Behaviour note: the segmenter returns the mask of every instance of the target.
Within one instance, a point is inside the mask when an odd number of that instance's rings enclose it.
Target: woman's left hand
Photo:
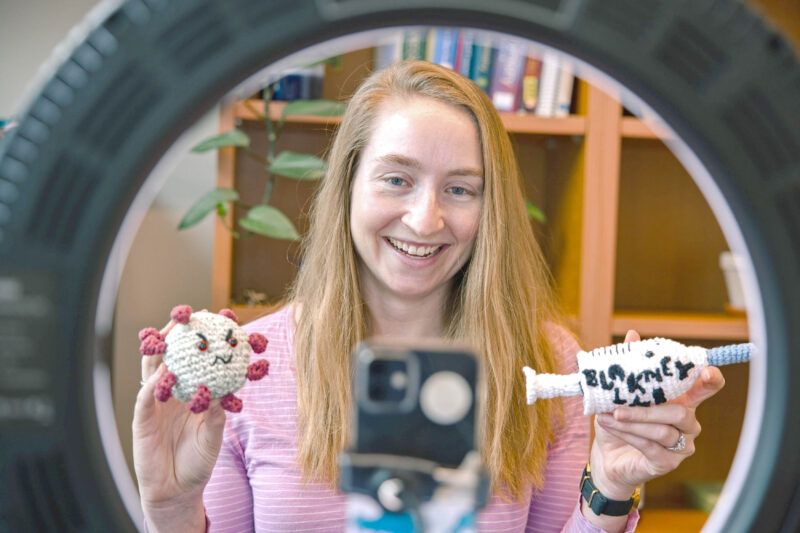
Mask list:
[[[699,377],[690,390],[680,397],[661,405],[648,407],[621,407],[610,413],[599,414],[595,418],[595,437],[590,456],[593,482],[606,497],[619,500],[627,500],[638,485],[676,469],[682,461],[695,452],[695,440],[702,430],[694,412],[702,402],[717,393],[724,386],[725,380],[717,367],[707,367],[702,370]],[[629,330],[624,342],[641,340],[637,332]],[[686,445],[680,450],[669,450],[676,447],[682,435]]]

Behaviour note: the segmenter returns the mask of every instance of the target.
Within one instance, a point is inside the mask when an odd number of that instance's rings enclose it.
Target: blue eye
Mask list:
[[[451,187],[451,192],[456,195],[463,195],[468,194],[468,190],[463,187],[457,186],[453,186],[455,187]]]
[[[395,186],[401,186],[404,184],[404,180],[402,178],[398,177],[394,176],[396,177],[389,177],[387,180],[388,183]]]

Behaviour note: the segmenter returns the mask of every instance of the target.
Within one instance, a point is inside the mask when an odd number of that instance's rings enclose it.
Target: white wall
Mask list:
[[[175,155],[175,166],[162,177],[163,183],[135,235],[126,261],[120,264],[121,274],[114,324],[114,353],[112,375],[114,410],[123,450],[130,463],[131,419],[134,398],[139,386],[140,372],[137,331],[146,326],[160,327],[168,321],[170,309],[175,305],[186,303],[198,308],[211,307],[211,264],[213,227],[211,218],[191,230],[178,232],[176,228],[184,212],[202,192],[214,187],[216,178],[216,154],[185,154]],[[53,49],[95,4],[96,0],[0,0],[0,117],[7,117],[19,113],[29,84]],[[215,134],[217,126],[217,109],[211,111],[185,134],[185,149],[204,138]]]

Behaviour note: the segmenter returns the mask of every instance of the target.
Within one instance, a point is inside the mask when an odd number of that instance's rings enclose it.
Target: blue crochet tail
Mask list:
[[[709,366],[718,366],[749,361],[752,354],[756,353],[756,348],[754,344],[750,343],[744,343],[742,344],[730,345],[713,348],[708,350],[707,354]]]

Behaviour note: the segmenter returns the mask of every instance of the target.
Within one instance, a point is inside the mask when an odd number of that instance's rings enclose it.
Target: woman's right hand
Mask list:
[[[200,414],[193,414],[185,404],[171,397],[165,402],[157,401],[153,395],[158,381],[167,371],[160,354],[142,357],[142,386],[137,396],[132,427],[133,433],[133,457],[142,506],[150,529],[181,531],[205,531],[205,516],[202,501],[202,493],[210,477],[221,447],[226,417],[218,399],[211,401],[208,410]],[[165,335],[175,323],[171,322],[160,332]]]

